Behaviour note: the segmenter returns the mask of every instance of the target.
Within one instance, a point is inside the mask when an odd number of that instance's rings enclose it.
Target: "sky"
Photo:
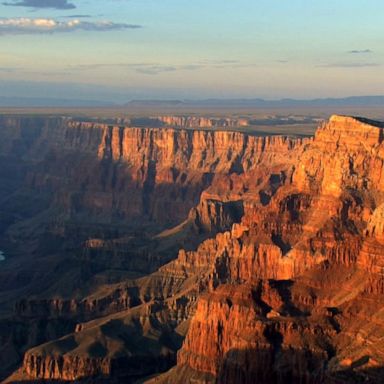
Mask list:
[[[384,95],[384,0],[134,0],[0,0],[0,96],[72,98],[123,102],[132,99],[177,99],[232,98],[264,98],[268,99],[338,97],[357,95]]]

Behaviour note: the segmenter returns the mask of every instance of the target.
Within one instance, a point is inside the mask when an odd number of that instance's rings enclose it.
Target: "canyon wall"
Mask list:
[[[237,119],[231,118],[211,118],[207,117],[187,116],[161,116],[157,119],[165,124],[165,125],[170,126],[188,128],[234,128],[248,126],[249,124],[248,119],[242,118]]]
[[[255,202],[244,204],[244,215],[240,224],[235,224],[231,230],[206,241],[195,251],[179,253],[178,261],[190,271],[197,267],[208,272],[208,293],[198,300],[196,312],[178,357],[178,366],[152,382],[173,382],[252,383],[256,379],[261,383],[283,383],[289,381],[311,383],[346,383],[359,381],[380,382],[383,378],[384,349],[376,342],[384,330],[381,319],[383,283],[382,271],[383,261],[381,212],[384,195],[383,176],[383,124],[358,118],[335,116],[319,128],[313,142],[307,143],[297,159],[292,173],[265,204]]]
[[[82,232],[81,272],[83,280],[76,290],[84,293],[74,298],[55,298],[55,285],[47,296],[17,302],[15,315],[26,322],[39,316],[77,321],[76,327],[65,336],[30,349],[25,353],[23,366],[18,373],[25,379],[76,380],[89,377],[107,377],[111,380],[130,380],[166,370],[177,362],[176,366],[147,383],[253,383],[288,382],[319,383],[381,382],[384,378],[384,347],[381,342],[383,331],[384,254],[383,249],[384,164],[383,123],[353,117],[333,116],[330,121],[321,125],[313,139],[293,139],[282,137],[258,137],[237,132],[155,128],[147,129],[61,121],[69,132],[56,141],[69,151],[76,143],[85,149],[74,153],[78,165],[70,170],[64,157],[45,157],[43,149],[37,151],[40,141],[35,138],[25,156],[37,163],[25,171],[30,188],[45,191],[56,180],[52,192],[54,205],[71,208],[80,228],[97,218],[111,228],[116,224],[131,223],[152,233],[144,238],[142,233],[120,232],[108,239]],[[82,183],[81,196],[73,207],[57,195],[65,178],[67,188]],[[138,270],[137,263],[144,261],[158,270],[144,276],[111,275],[107,268]],[[97,143],[83,132],[88,129],[97,131]],[[3,146],[2,153],[10,153],[14,142]],[[86,165],[92,157],[92,165],[82,166],[80,152]],[[108,204],[101,196],[112,198],[113,204]],[[82,221],[79,211],[89,218]],[[45,176],[36,177],[41,168]]]
[[[0,154],[11,158],[20,157],[29,164],[30,171],[28,175],[29,186],[35,190],[54,192],[54,207],[62,207],[62,216],[74,218],[88,215],[91,222],[108,222],[121,220],[146,218],[164,226],[175,224],[185,219],[190,209],[196,205],[202,191],[208,186],[215,175],[226,174],[234,172],[241,173],[255,167],[260,161],[282,156],[296,145],[296,140],[280,137],[254,137],[235,132],[212,131],[208,132],[153,128],[135,128],[74,121],[66,118],[3,118],[0,121],[4,139],[0,147]]]
[[[263,174],[272,163],[281,174],[291,168],[295,150],[300,151],[304,140],[281,137],[258,137],[231,132],[129,127],[73,120],[69,118],[1,117],[0,124],[3,135],[0,152],[4,165],[4,190],[0,212],[10,215],[1,232],[1,242],[13,253],[0,272],[3,309],[10,321],[21,325],[13,328],[2,339],[2,351],[16,350],[11,367],[27,348],[63,335],[55,330],[43,332],[37,338],[28,338],[19,328],[34,330],[38,323],[50,330],[57,323],[66,325],[65,332],[79,330],[78,324],[169,299],[165,312],[172,314],[176,322],[170,329],[166,317],[160,316],[164,329],[159,332],[162,338],[180,339],[175,329],[193,313],[197,295],[207,284],[176,265],[147,277],[140,277],[155,270],[176,257],[180,248],[194,249],[203,239],[231,228],[232,224],[240,220],[244,212],[242,197],[245,191],[251,199],[258,194],[260,181],[252,178]],[[79,370],[101,363],[82,353]],[[167,359],[158,361],[174,362],[176,350],[180,347],[176,342]],[[31,363],[35,368],[38,361],[46,367],[50,360],[37,358]],[[108,357],[102,364],[118,364],[113,358]],[[55,368],[49,368],[53,379],[60,372]],[[71,373],[63,370],[60,377],[70,377]],[[244,171],[249,170],[249,178],[243,180]]]

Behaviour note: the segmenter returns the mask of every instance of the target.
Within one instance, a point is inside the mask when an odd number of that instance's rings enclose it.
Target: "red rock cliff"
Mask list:
[[[366,119],[336,116],[321,126],[312,140],[296,141],[280,137],[262,138],[231,132],[192,131],[169,129],[145,129],[108,126],[103,128],[97,152],[99,161],[126,166],[130,191],[141,190],[146,201],[152,202],[146,212],[154,217],[164,217],[165,185],[187,186],[199,184],[198,195],[189,214],[183,210],[183,223],[157,238],[163,240],[173,236],[188,236],[191,226],[214,235],[202,241],[197,248],[180,249],[177,258],[149,276],[136,281],[141,306],[79,326],[77,334],[65,337],[65,352],[54,354],[61,345],[60,339],[29,351],[24,360],[24,367],[31,377],[56,379],[85,377],[88,371],[100,376],[103,366],[96,358],[113,359],[115,350],[124,355],[123,361],[130,367],[136,353],[126,341],[132,329],[145,339],[150,335],[161,335],[161,349],[152,361],[163,361],[178,349],[163,335],[182,336],[190,325],[182,347],[178,353],[177,366],[152,382],[175,383],[202,382],[235,383],[271,382],[344,383],[356,381],[381,382],[384,378],[379,368],[384,365],[384,348],[380,342],[384,329],[382,318],[384,283],[383,275],[384,259],[383,246],[384,162],[383,125]],[[79,374],[74,375],[67,363],[65,372],[55,369],[62,356],[81,361]],[[91,352],[89,341],[97,340],[100,357]],[[173,193],[171,201],[177,206],[178,195]],[[111,337],[117,340],[118,348],[108,342]],[[45,369],[37,368],[36,361],[43,361]],[[157,204],[160,214],[152,207]]]
[[[379,296],[383,290],[382,207],[384,195],[383,176],[384,167],[383,124],[358,118],[335,116],[318,129],[313,142],[306,144],[303,152],[298,155],[291,177],[286,177],[275,192],[260,190],[260,199],[245,202],[242,223],[234,226],[232,230],[204,242],[196,252],[181,252],[178,261],[190,271],[197,267],[208,272],[211,292],[200,299],[188,333],[178,357],[178,366],[157,381],[178,383],[194,381],[228,383],[252,383],[256,379],[261,383],[296,381],[311,383],[346,382],[362,379],[378,383],[384,377],[379,368],[384,362],[384,349],[373,341],[384,331],[380,315],[384,304]],[[260,279],[268,279],[270,287],[264,291],[258,288]]]

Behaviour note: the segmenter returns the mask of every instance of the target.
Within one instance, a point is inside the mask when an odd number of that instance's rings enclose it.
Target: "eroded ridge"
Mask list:
[[[107,126],[102,129],[93,155],[99,164],[118,164],[126,170],[116,179],[133,178],[128,191],[134,184],[148,221],[160,222],[164,212],[155,215],[146,203],[156,201],[159,205],[176,200],[180,190],[185,196],[198,194],[199,199],[193,200],[172,219],[175,226],[153,234],[152,248],[141,247],[135,258],[158,254],[160,267],[145,276],[110,282],[89,290],[63,313],[59,302],[43,304],[53,318],[69,317],[78,325],[64,337],[30,349],[25,353],[23,367],[17,374],[32,379],[74,380],[92,377],[108,377],[112,380],[130,380],[174,367],[163,374],[147,381],[157,383],[254,383],[287,382],[322,383],[379,382],[383,380],[384,346],[381,342],[384,326],[382,319],[384,250],[383,246],[384,166],[383,123],[355,117],[334,116],[319,127],[313,139],[295,140],[282,137],[260,138],[239,133],[189,131],[157,128],[148,130]],[[87,247],[99,250],[86,253],[85,264],[102,259],[105,239],[88,240]],[[18,315],[28,317],[36,306],[26,302]],[[175,250],[174,260],[161,259],[162,251]],[[162,185],[169,183],[175,191],[170,201]],[[95,281],[92,271],[86,282]],[[108,246],[116,246],[117,237]],[[128,209],[125,218],[133,217]]]

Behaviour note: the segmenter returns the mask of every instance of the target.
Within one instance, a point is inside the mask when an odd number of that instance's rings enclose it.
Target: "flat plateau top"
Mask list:
[[[356,116],[336,115],[332,115],[329,121],[332,123],[341,123],[358,124],[362,124],[378,128],[384,128],[384,122],[379,121]]]

